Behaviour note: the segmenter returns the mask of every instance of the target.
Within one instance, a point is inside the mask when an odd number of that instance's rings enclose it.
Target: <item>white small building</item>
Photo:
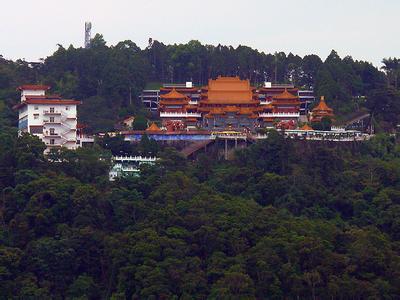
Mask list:
[[[144,164],[148,164],[150,165],[155,164],[158,158],[154,157],[130,156],[113,156],[112,159],[112,167],[109,173],[109,180],[114,182],[116,178],[120,178],[128,176],[139,176],[140,170],[140,166]]]
[[[21,102],[14,107],[19,110],[19,121],[18,125],[20,133],[26,132],[39,137],[47,146],[46,152],[53,148],[65,147],[69,149],[75,149],[80,146],[79,141],[77,141],[77,106],[82,102],[71,99],[63,99],[57,95],[46,95],[46,91],[50,89],[50,86],[38,85],[23,85],[18,88],[21,92]]]

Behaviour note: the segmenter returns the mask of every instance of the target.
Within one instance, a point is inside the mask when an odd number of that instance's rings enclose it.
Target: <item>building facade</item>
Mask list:
[[[157,159],[156,157],[129,156],[116,156],[112,158],[112,166],[109,172],[109,180],[114,181],[118,178],[126,177],[131,176],[140,176],[140,167],[145,164],[152,165],[156,163]]]
[[[21,92],[21,102],[15,107],[19,113],[19,120],[18,125],[20,133],[26,132],[39,137],[47,146],[47,153],[50,149],[64,147],[70,149],[75,149],[80,146],[80,141],[77,135],[77,106],[82,102],[71,99],[63,99],[57,95],[46,95],[46,91],[50,89],[50,86],[36,85],[23,85],[18,88]]]

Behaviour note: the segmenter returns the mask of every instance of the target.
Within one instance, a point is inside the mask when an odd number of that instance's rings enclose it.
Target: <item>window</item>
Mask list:
[[[67,107],[66,105],[65,110],[67,110],[68,112],[69,108],[68,105]]]
[[[30,126],[30,133],[33,134],[43,134],[43,126]]]
[[[55,120],[54,117],[50,117],[50,123],[54,123]]]
[[[34,106],[34,110],[38,110],[40,108],[38,106]]]
[[[36,119],[34,120],[39,119],[39,114],[34,114],[34,119]]]
[[[54,107],[50,107],[50,113],[54,113]]]
[[[54,128],[50,128],[50,135],[55,135],[55,129]]]
[[[55,139],[50,139],[50,144],[53,145],[55,144]]]

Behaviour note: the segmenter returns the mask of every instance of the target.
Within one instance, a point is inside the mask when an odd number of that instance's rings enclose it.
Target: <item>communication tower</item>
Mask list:
[[[86,48],[90,48],[91,40],[91,30],[92,26],[91,22],[85,22],[85,40],[84,47]]]

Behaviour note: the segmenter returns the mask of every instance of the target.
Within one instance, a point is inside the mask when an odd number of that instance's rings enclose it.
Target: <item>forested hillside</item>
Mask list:
[[[282,52],[269,54],[244,46],[237,47],[204,45],[197,41],[191,41],[186,44],[165,45],[158,41],[153,41],[146,49],[140,49],[133,41],[124,41],[112,46],[108,46],[102,36],[97,34],[94,38],[90,49],[59,46],[58,50],[40,63],[32,65],[20,60],[14,62],[0,58],[0,100],[5,100],[10,108],[19,98],[15,89],[18,85],[26,83],[43,83],[53,86],[52,92],[84,101],[79,111],[80,120],[90,126],[93,131],[103,131],[113,129],[115,121],[128,114],[145,115],[137,96],[147,84],[193,81],[197,85],[205,85],[208,79],[222,75],[236,75],[250,80],[256,87],[266,81],[282,83],[291,83],[304,88],[313,87],[317,96],[324,95],[339,117],[364,107],[371,109],[384,130],[393,128],[398,122],[399,108],[398,77],[400,70],[399,59],[384,59],[384,70],[379,70],[370,63],[356,60],[349,56],[342,58],[334,51],[324,60],[313,54],[302,57],[291,53],[287,54]]]
[[[0,299],[324,299],[400,299],[400,149],[393,135],[379,134],[368,142],[350,145],[286,140],[276,132],[271,132],[268,138],[236,153],[233,161],[220,161],[204,155],[193,161],[186,160],[175,149],[162,147],[145,137],[137,146],[126,143],[119,137],[106,137],[90,148],[81,148],[75,151],[65,150],[43,157],[45,146],[38,138],[28,135],[17,136],[17,117],[11,107],[20,99],[15,87],[23,83],[45,83],[53,86],[53,92],[82,100],[79,117],[96,131],[111,129],[118,118],[128,114],[144,115],[136,96],[148,82],[183,81],[190,79],[199,85],[215,75],[238,75],[252,80],[255,85],[267,80],[294,83],[305,87],[314,86],[317,94],[324,94],[340,114],[362,107],[370,109],[380,131],[391,130],[399,123],[400,101],[398,86],[399,60],[385,60],[385,74],[366,62],[355,61],[350,57],[341,58],[333,51],[325,61],[314,55],[302,57],[291,54],[265,54],[244,46],[238,48],[203,45],[196,41],[183,45],[165,45],[156,41],[148,48],[142,50],[129,40],[110,47],[98,34],[89,49],[61,47],[41,64],[0,59]],[[129,154],[157,154],[161,159],[155,166],[142,167],[141,176],[109,182],[110,155],[122,152]]]
[[[0,299],[33,299],[63,298],[68,299],[250,299],[315,298],[396,299],[400,293],[400,150],[392,137],[379,136],[367,143],[353,147],[340,146],[333,148],[323,144],[300,145],[272,133],[268,139],[236,154],[236,159],[228,162],[217,161],[205,156],[194,162],[187,161],[172,149],[166,149],[158,155],[163,159],[157,165],[142,169],[142,176],[110,183],[107,176],[109,152],[99,147],[79,149],[75,152],[65,151],[45,159],[42,154],[44,146],[37,138],[29,136],[16,137],[15,129],[8,127],[2,113],[0,127]]]

